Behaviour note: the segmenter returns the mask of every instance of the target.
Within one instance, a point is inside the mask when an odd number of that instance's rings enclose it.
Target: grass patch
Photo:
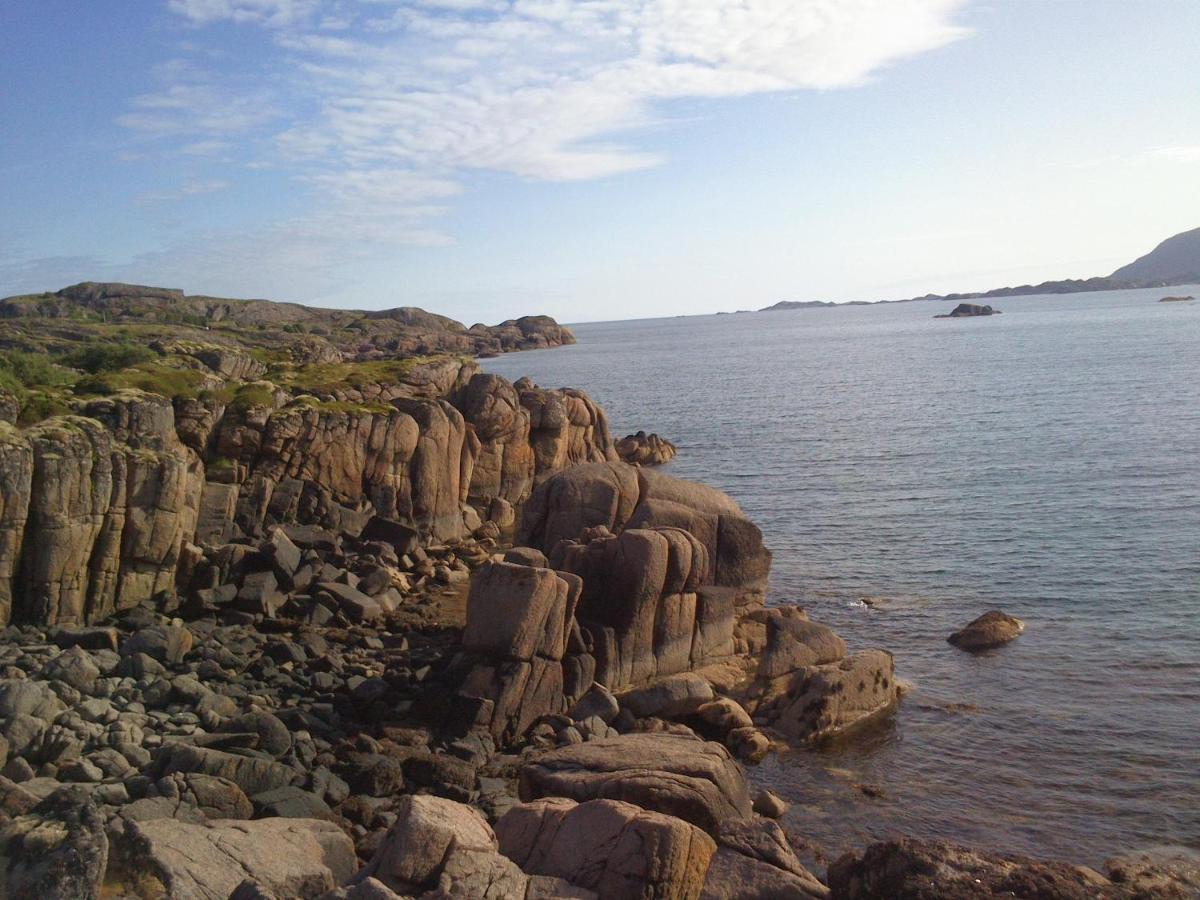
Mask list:
[[[0,386],[16,394],[21,394],[24,389],[29,389],[70,384],[75,379],[72,373],[57,364],[46,355],[13,350],[0,352]]]
[[[306,392],[331,392],[339,388],[361,388],[369,385],[398,383],[403,381],[419,366],[446,359],[445,355],[401,359],[317,364],[298,367],[288,372],[279,373],[279,380],[289,387]]]
[[[124,389],[137,389],[156,394],[172,399],[196,399],[206,379],[203,373],[195,369],[178,367],[167,360],[162,361],[147,363],[115,372],[105,372],[88,376],[78,381],[75,386],[76,393],[84,395],[112,394]]]
[[[25,396],[21,404],[20,411],[17,418],[17,424],[24,427],[30,426],[55,416],[71,414],[71,410],[66,404],[61,396],[38,391],[34,391]]]
[[[122,370],[148,362],[156,357],[156,353],[141,344],[123,343],[105,343],[84,347],[64,355],[59,359],[63,364],[94,375]]]

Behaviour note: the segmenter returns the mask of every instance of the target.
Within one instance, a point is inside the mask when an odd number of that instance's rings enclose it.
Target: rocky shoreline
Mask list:
[[[891,652],[851,649],[797,606],[765,601],[771,556],[760,531],[724,493],[619,460],[603,411],[584,394],[482,375],[470,360],[435,356],[380,370],[372,353],[351,362],[264,361],[237,341],[161,343],[153,360],[113,370],[116,391],[64,390],[65,412],[21,423],[28,397],[14,398],[0,432],[0,757],[0,897],[209,898],[733,898],[1193,897],[1196,870],[1151,857],[1113,861],[1104,874],[1079,866],[989,855],[934,842],[899,840],[874,845],[812,873],[795,853],[804,838],[779,827],[780,798],[750,790],[745,772],[774,748],[846,738],[896,709],[900,696]],[[162,391],[127,384],[147,367],[203,379],[204,390]],[[59,334],[50,300],[24,326],[35,334]]]

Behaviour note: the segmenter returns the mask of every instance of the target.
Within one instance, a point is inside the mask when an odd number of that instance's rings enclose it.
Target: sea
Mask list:
[[[827,747],[774,753],[748,775],[791,803],[783,823],[806,843],[818,864],[866,843],[898,836],[944,839],[996,850],[1097,865],[1113,854],[1168,845],[1200,846],[1200,301],[1158,303],[1163,294],[1200,296],[1200,287],[993,299],[1000,316],[936,320],[954,304],[932,301],[572,325],[577,345],[481,361],[486,372],[583,389],[606,409],[615,438],[640,430],[657,432],[680,448],[666,472],[723,488],[761,528],[774,555],[768,603],[801,603],[812,619],[834,627],[853,649],[881,647],[894,653],[898,678],[912,688],[892,716],[850,739]],[[1025,621],[1026,633],[1004,648],[970,655],[947,644],[948,634],[989,609],[1000,609]]]

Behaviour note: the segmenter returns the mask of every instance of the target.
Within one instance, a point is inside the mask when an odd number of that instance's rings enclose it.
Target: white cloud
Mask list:
[[[466,173],[482,170],[542,181],[579,181],[616,176],[665,163],[667,155],[655,147],[647,126],[660,125],[664,101],[717,100],[767,92],[858,86],[887,65],[959,39],[968,32],[953,21],[965,0],[168,0],[168,8],[198,28],[189,40],[203,43],[206,26],[223,21],[262,31],[261,78],[237,82],[229,67],[198,70],[178,61],[163,69],[164,90],[135,98],[120,122],[143,138],[175,144],[175,152],[214,164],[235,141],[238,165],[293,173],[303,191],[305,212],[260,234],[211,236],[196,246],[224,247],[223,267],[252,247],[259,255],[246,268],[336,262],[405,243],[444,244],[451,238],[428,225],[459,192]]]
[[[318,4],[318,0],[169,0],[167,7],[199,26],[221,20],[229,20],[241,23],[253,23],[277,27],[287,25],[305,18],[311,14]]]

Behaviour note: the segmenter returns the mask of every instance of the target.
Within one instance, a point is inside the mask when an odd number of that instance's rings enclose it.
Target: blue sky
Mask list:
[[[259,296],[362,309],[415,304],[473,323],[537,311],[576,321],[756,308],[784,299],[877,299],[1107,273],[1171,234],[1200,225],[1200,83],[1195,54],[1200,4],[1182,2],[879,0],[162,0],[114,3],[9,0],[0,14],[0,295],[57,288],[82,280],[126,280],[224,296]]]

